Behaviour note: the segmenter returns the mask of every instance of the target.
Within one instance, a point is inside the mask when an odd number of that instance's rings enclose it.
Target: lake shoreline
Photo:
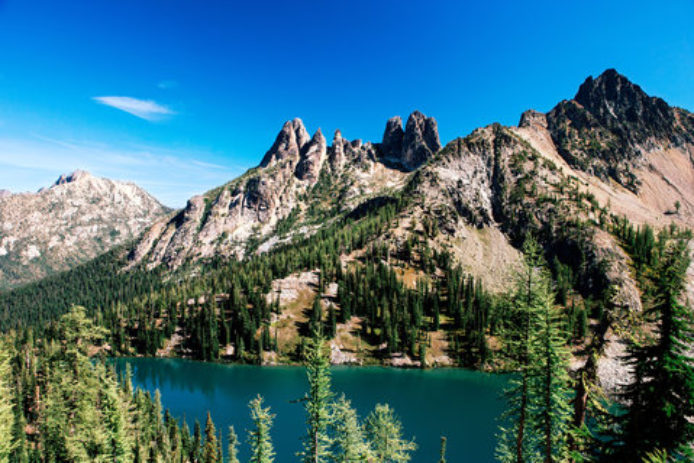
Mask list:
[[[412,369],[395,368],[379,365],[362,366],[336,365],[331,370],[332,388],[337,397],[343,394],[350,400],[363,420],[378,403],[389,403],[402,422],[405,436],[415,438],[419,448],[412,461],[427,461],[437,456],[441,435],[449,438],[449,461],[472,461],[483,463],[494,461],[495,436],[499,418],[505,408],[502,392],[508,381],[505,375],[481,372],[462,368]],[[272,434],[278,456],[275,463],[293,463],[295,452],[299,450],[305,422],[304,409],[297,400],[303,397],[308,386],[305,371],[300,365],[284,365],[266,366],[203,361],[194,359],[143,357],[115,357],[110,360],[121,375],[126,364],[131,364],[133,386],[150,392],[160,391],[163,405],[176,419],[185,419],[191,429],[195,420],[203,422],[209,410],[219,430],[234,425],[240,436],[249,429],[248,402],[258,394],[262,395],[277,417]]]

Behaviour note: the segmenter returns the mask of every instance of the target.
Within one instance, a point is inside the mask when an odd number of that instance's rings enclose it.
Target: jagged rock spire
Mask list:
[[[311,140],[301,148],[300,159],[297,165],[295,172],[296,177],[301,180],[307,180],[311,183],[315,183],[317,180],[326,155],[327,146],[325,137],[324,137],[320,128],[314,133]]]
[[[433,117],[427,117],[419,111],[414,111],[408,118],[404,132],[401,119],[398,115],[388,120],[381,145],[382,156],[392,161],[397,162],[409,169],[414,170],[429,159],[441,148],[436,121]]]
[[[296,118],[291,121],[285,122],[274,143],[262,159],[260,166],[265,167],[275,162],[287,159],[292,159],[295,163],[299,161],[301,151],[309,141],[309,135],[301,119]]]

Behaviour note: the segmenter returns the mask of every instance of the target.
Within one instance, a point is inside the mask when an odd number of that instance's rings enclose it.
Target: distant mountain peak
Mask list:
[[[68,174],[63,174],[58,178],[54,184],[54,186],[70,183],[76,182],[92,177],[92,176],[89,172],[82,170],[78,169]]]
[[[93,176],[85,171],[77,170],[71,173],[62,175],[50,187],[44,188],[37,193],[23,193],[10,195],[0,200],[0,258],[0,291],[8,287],[23,284],[55,272],[64,271],[138,236],[157,219],[167,214],[168,210],[147,192],[133,183],[117,181]]]
[[[4,189],[0,189],[0,198],[6,197],[11,195],[12,194],[11,191]]]

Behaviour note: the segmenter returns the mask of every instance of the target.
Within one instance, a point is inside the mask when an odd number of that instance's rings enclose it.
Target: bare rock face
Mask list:
[[[343,139],[340,130],[336,130],[333,139],[332,145],[328,155],[329,157],[329,162],[332,172],[339,172],[343,168],[345,160],[345,148],[348,143],[347,141]]]
[[[547,128],[547,119],[544,113],[539,112],[534,110],[528,110],[522,113],[518,126],[522,128],[528,128],[532,127]]]
[[[386,127],[384,131],[383,139],[381,144],[381,148],[385,156],[397,159],[401,158],[403,144],[404,132],[402,126],[402,120],[399,116],[395,116],[387,121]]]
[[[95,177],[85,171],[76,171],[71,174],[62,175],[52,186],[35,193],[24,193],[5,196],[0,203],[0,287],[9,287],[29,282],[55,272],[69,269],[141,234],[143,230],[169,211],[158,201],[136,185]]]
[[[76,182],[84,180],[92,176],[89,172],[78,169],[69,174],[62,174],[53,185],[60,185],[68,183]]]
[[[1,189],[0,190],[0,198],[8,197],[9,196],[12,194],[9,190]]]
[[[313,185],[318,179],[319,174],[326,156],[327,147],[325,138],[319,128],[315,133],[310,142],[304,145],[301,151],[301,156],[296,168],[295,174],[298,179],[307,181]]]
[[[403,154],[402,158],[405,165],[413,167],[417,167],[425,162],[441,149],[441,144],[439,140],[437,124],[434,118],[424,116],[420,111],[415,111],[408,118],[403,139]]]
[[[383,158],[389,161],[397,163],[410,170],[416,169],[441,149],[438,133],[437,124],[434,118],[425,116],[420,111],[415,111],[409,117],[403,132],[401,118],[397,116],[392,118],[387,122],[382,142],[379,147]]]
[[[262,159],[261,163],[261,167],[266,167],[271,164],[288,159],[295,165],[299,160],[301,152],[304,147],[309,141],[309,136],[303,123],[298,117],[293,120],[286,122],[276,138],[275,142]]]

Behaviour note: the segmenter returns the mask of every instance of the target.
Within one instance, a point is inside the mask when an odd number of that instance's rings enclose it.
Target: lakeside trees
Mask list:
[[[97,356],[102,346],[104,332],[89,319],[84,308],[76,307],[60,319],[56,341],[45,343],[29,338],[13,338],[13,344],[0,343],[0,463],[115,462],[219,463],[226,461],[238,463],[238,440],[232,427],[229,431],[228,455],[223,454],[219,435],[209,413],[203,431],[197,421],[192,436],[185,422],[182,426],[162,405],[158,390],[154,397],[140,389],[133,390],[129,369],[120,377]],[[414,444],[401,438],[401,425],[387,406],[379,405],[368,419],[366,428],[359,422],[355,411],[344,397],[334,400],[330,382],[329,364],[323,339],[317,338],[307,346],[306,364],[309,389],[305,401],[307,431],[303,455],[304,461],[354,463],[375,455],[380,463],[409,461]],[[252,463],[273,463],[275,456],[271,433],[274,416],[259,396],[249,403],[254,428],[247,433]]]
[[[566,345],[568,338],[563,330],[564,322],[554,302],[555,298],[550,286],[551,282],[539,245],[531,236],[523,244],[524,265],[516,276],[515,287],[511,303],[513,321],[507,325],[504,334],[508,347],[507,353],[516,372],[504,394],[508,402],[500,429],[497,456],[498,461],[520,463],[541,461],[548,463],[568,461],[569,453],[569,437],[572,431],[570,407],[571,393],[569,385],[569,353]]]

